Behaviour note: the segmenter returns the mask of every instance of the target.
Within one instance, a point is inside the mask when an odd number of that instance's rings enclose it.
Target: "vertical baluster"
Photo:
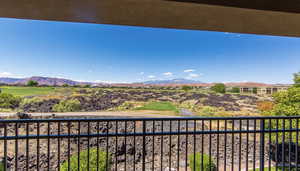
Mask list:
[[[30,170],[29,169],[29,122],[27,122],[26,127],[26,134],[27,138],[26,139],[26,171]]]
[[[48,167],[47,170],[50,171],[50,123],[48,120],[47,127],[48,125],[47,132],[47,137],[48,135],[47,140],[47,160],[48,164],[47,162]]]
[[[179,171],[179,168],[180,164],[179,166],[180,158],[180,151],[179,153],[180,145],[180,120],[178,120],[178,128],[177,132],[178,130],[177,134],[178,132],[177,141],[177,171]]]
[[[185,171],[187,171],[188,165],[188,129],[189,131],[188,126],[188,120],[186,120],[186,124],[185,125],[186,129],[185,142]]]
[[[232,160],[231,158],[232,162],[231,165],[232,163],[231,170],[234,171],[234,153],[235,155],[234,150],[234,133],[232,133],[232,138],[231,143],[232,147],[231,145],[232,151],[231,149],[232,155],[231,153]],[[232,120],[232,131],[234,131],[234,126],[235,120]]]
[[[18,138],[16,138],[15,141],[15,170],[19,170],[18,167]],[[15,136],[18,137],[18,123],[15,123]]]
[[[57,160],[57,165],[58,171],[60,170],[60,147],[61,149],[60,144],[60,139],[61,141],[60,137],[61,131],[60,133],[61,129],[61,122],[56,123],[58,124],[57,127],[58,127],[57,131],[58,137],[57,142],[58,140],[57,147],[58,152],[57,155],[58,153]]]
[[[109,139],[108,135],[109,131],[109,121],[107,121],[106,124],[106,163],[105,167],[106,165],[105,170],[108,171],[108,167],[110,163],[107,162],[109,162],[108,159],[110,156],[108,155],[109,151],[108,152],[109,145],[108,147]]]
[[[242,151],[242,132],[241,134],[242,128],[242,124],[243,120],[240,119],[239,122],[239,132],[240,130],[239,137],[239,170],[243,169],[241,168],[242,154],[241,155]]]
[[[212,137],[210,132],[209,137],[209,163],[213,162],[212,161]],[[211,133],[212,129],[212,120],[209,120],[209,130]],[[212,167],[210,167],[209,170],[211,171],[212,169]]]
[[[96,155],[97,160],[96,161],[99,161],[99,151],[100,153],[99,148],[99,140],[100,128],[100,124],[98,120],[97,122],[97,135],[96,139],[97,147],[96,152],[97,150],[97,157]],[[96,167],[98,168],[95,170],[99,171],[99,162],[97,162]]]
[[[224,131],[225,129],[224,140],[224,171],[226,171],[227,167],[227,120],[225,120],[225,126]]]
[[[124,139],[125,147],[125,157],[124,170],[126,171],[127,169],[127,121],[125,121],[124,125],[125,123],[125,129],[124,127],[125,131],[125,135]]]
[[[146,169],[145,165],[146,159],[145,161],[146,155],[146,139],[145,135],[146,131],[146,122],[147,121],[143,120],[143,133],[142,131],[143,135],[143,154],[142,163],[143,161],[142,166],[142,170],[145,171]]]
[[[68,157],[68,171],[72,170],[71,169],[71,165],[70,158],[71,157],[70,152],[71,152],[70,145],[70,129],[71,125],[69,120],[67,123],[68,137],[67,139],[68,143],[67,141],[68,145],[67,147],[68,149],[67,153]]]
[[[171,134],[172,130],[172,122],[170,119],[169,124],[169,133],[170,131],[169,140],[169,171],[171,171],[172,166],[171,165],[172,155],[172,151],[171,147],[172,143],[172,139],[170,138],[172,138]]]
[[[4,138],[5,136],[4,143],[4,170],[6,171],[8,167],[7,162],[7,123],[4,123]]]
[[[81,130],[81,123],[82,122],[78,121],[78,135],[77,144],[78,142],[77,147],[77,153],[78,151],[77,156],[77,161],[78,159],[77,163],[78,165],[77,168],[78,166],[78,171],[80,171],[80,153],[81,149],[80,151],[80,146],[81,140],[80,142]]]
[[[256,132],[254,132],[254,136],[253,143],[254,143],[253,150],[253,170],[257,169],[256,168]],[[256,131],[256,119],[254,119],[254,131]]]
[[[217,166],[216,165],[217,168],[215,169],[219,170],[219,155],[220,157],[219,147],[220,133],[219,134],[220,128],[220,121],[218,118],[217,123],[217,132],[218,130],[217,137],[217,162],[216,160]]]
[[[152,170],[154,171],[155,167],[154,169],[155,165],[154,157],[155,143],[154,145],[155,141],[155,137],[153,134],[152,139]],[[152,132],[154,135],[155,131],[155,122],[153,119],[152,124]]]
[[[282,119],[282,165],[283,163],[282,171],[284,171],[285,167],[285,119]]]
[[[40,154],[39,156],[40,150],[40,144],[38,143],[40,143],[39,139],[40,131],[40,124],[41,123],[37,122],[37,150],[36,148],[37,152],[37,171],[39,171],[39,160]]]

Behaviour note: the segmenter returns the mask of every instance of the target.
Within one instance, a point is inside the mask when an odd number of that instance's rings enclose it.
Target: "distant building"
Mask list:
[[[262,95],[271,95],[278,92],[287,91],[288,89],[291,85],[284,85],[280,84],[277,84],[273,85],[264,86],[256,87],[245,86],[239,87],[240,89],[240,93],[246,93]]]

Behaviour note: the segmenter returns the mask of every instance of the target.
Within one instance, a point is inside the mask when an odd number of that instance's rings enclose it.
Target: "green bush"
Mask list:
[[[5,93],[1,93],[0,96],[0,108],[10,109],[14,109],[14,108],[18,107],[21,101],[21,98],[16,96],[14,96],[11,94]]]
[[[215,85],[211,87],[211,90],[217,93],[224,93],[222,94],[226,93],[226,88],[225,84],[221,83],[217,83],[219,84],[215,84]]]
[[[58,112],[71,112],[80,111],[81,107],[81,104],[79,100],[75,99],[71,99],[69,100],[64,100],[60,102],[60,103],[53,106],[53,111]]]
[[[98,158],[98,162],[97,159],[97,149],[95,148],[91,148],[89,151],[89,168],[87,167],[88,161],[88,150],[81,151],[79,156],[80,162],[80,168],[78,168],[78,155],[75,155],[71,156],[70,161],[70,170],[73,171],[77,171],[78,169],[82,171],[88,171],[86,170],[92,171],[96,171],[97,169],[97,162],[99,166],[98,170],[101,171],[105,171],[107,167],[107,170],[110,170],[111,160],[111,155],[99,149]],[[68,169],[68,165],[69,165],[68,161],[66,161],[60,166],[60,170],[63,171],[67,171]],[[106,158],[108,155],[107,161],[106,163]]]
[[[212,158],[208,155],[199,153],[196,153],[195,156],[196,160],[194,160],[194,154],[189,155],[189,165],[191,169],[191,170],[196,171],[211,171],[210,170],[214,171],[216,170],[216,166]],[[203,170],[202,169],[202,159],[203,161]],[[209,161],[210,159],[211,158],[211,161]],[[195,166],[194,164],[195,162]]]
[[[258,88],[256,87],[254,87],[252,91],[254,93],[252,94],[257,94],[258,92]]]
[[[209,106],[203,106],[198,112],[203,115],[213,115],[217,113],[218,111],[219,113],[219,109],[215,107]]]
[[[265,166],[264,171],[278,171],[276,170],[280,171],[284,170],[282,171],[296,171],[296,169],[295,168],[291,168],[291,170],[289,170],[289,167],[284,167],[286,168],[280,167],[275,168],[277,167],[272,167],[270,168],[266,167]],[[251,171],[260,171],[260,168],[258,168],[254,170],[248,170]]]
[[[182,90],[187,91],[192,90],[194,88],[192,87],[187,85],[183,85],[185,86],[182,86]]]
[[[27,83],[27,86],[34,87],[39,85],[39,83],[38,82],[33,80],[29,80]]]
[[[275,105],[273,110],[273,114],[278,115],[284,115],[288,116],[299,115],[300,113],[300,88],[294,87],[290,88],[289,87],[288,91],[280,92],[273,95],[274,101],[275,101]]]
[[[238,87],[234,87],[229,91],[232,93],[240,93],[240,88]]]
[[[271,127],[271,130],[277,130],[275,129],[283,130],[283,129],[287,130],[292,129],[296,129],[297,127],[297,119],[286,120],[280,119],[277,120],[275,119],[270,120],[265,120],[265,129],[268,131]],[[297,132],[287,132],[285,133],[280,132],[276,133],[271,133],[271,141],[274,142],[278,141],[279,142],[287,142],[287,144],[290,140],[295,143],[297,142]],[[269,139],[269,135],[265,137]],[[298,128],[300,128],[300,125],[298,125]],[[277,125],[278,122],[278,127]]]
[[[295,82],[294,86],[296,87],[300,87],[300,72],[296,73],[294,75],[294,84]]]
[[[42,99],[40,99],[36,97],[32,98],[26,98],[22,99],[21,103],[20,101],[20,106],[23,107],[27,105],[31,105],[30,104],[42,102]]]

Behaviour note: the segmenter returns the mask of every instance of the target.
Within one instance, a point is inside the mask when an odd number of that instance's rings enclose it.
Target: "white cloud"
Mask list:
[[[15,75],[15,74],[8,72],[0,72],[0,77],[5,77],[18,78],[24,78],[24,76]]]
[[[163,76],[169,77],[173,76],[173,73],[171,72],[166,72],[162,74],[165,75]]]
[[[0,77],[12,77],[14,75],[12,73],[8,72],[0,72]]]
[[[187,73],[197,71],[193,69],[187,69],[183,71],[183,72]]]
[[[153,75],[149,75],[148,78],[153,79],[157,77]]]
[[[110,84],[117,83],[119,82],[107,80],[96,80],[92,82],[95,83],[101,83]]]
[[[141,72],[138,74],[143,75],[144,75],[144,72]]]
[[[187,76],[191,78],[196,78],[200,76],[199,74],[191,73]]]

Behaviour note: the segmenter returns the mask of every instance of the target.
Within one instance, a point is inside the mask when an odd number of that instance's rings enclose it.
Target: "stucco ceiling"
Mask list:
[[[300,37],[300,1],[290,0],[279,1],[273,0],[83,0],[50,0],[46,1],[42,0],[1,0],[0,5],[0,17],[28,19],[47,20],[108,24],[127,25],[153,27],[203,30],[230,32],[246,33]]]

